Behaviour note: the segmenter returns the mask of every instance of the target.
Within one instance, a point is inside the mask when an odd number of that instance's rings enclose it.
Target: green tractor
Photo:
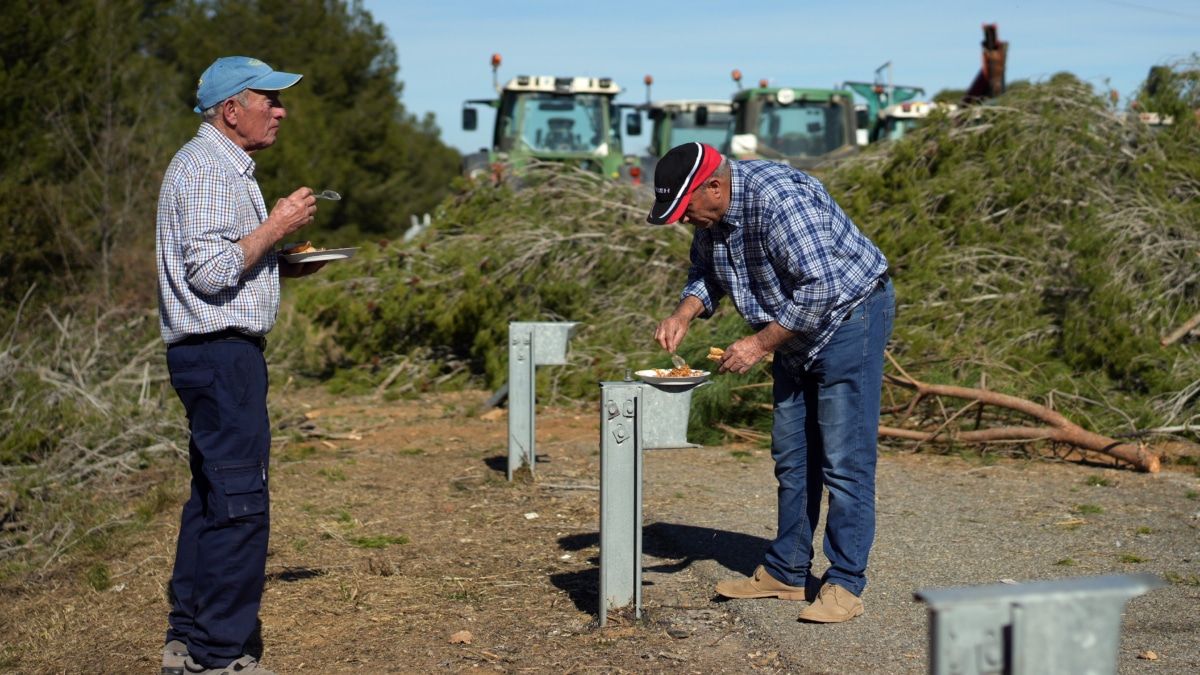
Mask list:
[[[738,159],[759,158],[786,164],[805,170],[816,169],[857,152],[856,113],[852,91],[843,89],[824,89],[768,87],[764,79],[757,88],[741,89],[741,73],[735,69],[733,76],[739,88],[732,98],[734,120],[727,153]]]
[[[488,105],[496,111],[491,147],[465,156],[463,162],[463,174],[474,177],[496,172],[499,165],[507,164],[517,171],[532,160],[570,163],[613,178],[628,174],[629,166],[623,154],[620,125],[622,107],[614,101],[621,88],[610,78],[533,76],[520,75],[510,79],[502,88],[496,79],[501,57],[497,54],[492,56],[493,84],[500,98],[467,100],[464,104],[462,122],[463,130],[475,130],[479,124],[475,105]]]
[[[892,62],[889,61],[875,71],[875,82],[844,82],[842,86],[852,90],[865,100],[866,123],[865,127],[868,144],[887,139],[894,139],[910,126],[904,120],[908,119],[907,115],[891,117],[893,111],[909,111],[895,106],[911,101],[925,94],[924,88],[918,87],[892,84]],[[883,80],[881,71],[887,69],[886,81]],[[865,126],[860,124],[860,133]]]
[[[657,163],[671,148],[689,142],[701,142],[722,150],[726,144],[732,121],[732,103],[728,100],[701,100],[697,99],[652,101],[650,96],[651,76],[647,75],[645,81],[647,92],[646,103],[635,107],[640,111],[645,112],[652,125],[650,144],[646,149],[647,154],[640,159],[642,176],[652,181]],[[627,118],[627,135],[640,135],[640,120],[632,115]]]

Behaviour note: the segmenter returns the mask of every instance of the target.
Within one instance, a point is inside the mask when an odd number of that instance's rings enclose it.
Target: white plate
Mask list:
[[[683,377],[683,376],[674,377],[657,375],[655,370],[642,370],[635,373],[641,380],[647,383],[668,386],[676,386],[694,384],[704,381],[710,373],[707,371],[699,371],[693,370],[697,375]]]
[[[345,259],[353,257],[358,249],[358,247],[344,248],[323,250],[289,254],[279,253],[279,257],[290,263],[323,261]]]

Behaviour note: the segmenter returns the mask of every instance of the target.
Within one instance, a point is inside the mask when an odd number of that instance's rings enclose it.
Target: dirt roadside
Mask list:
[[[957,458],[884,453],[879,482],[879,527],[862,618],[833,627],[797,623],[799,604],[780,601],[719,601],[711,590],[716,580],[750,573],[774,530],[774,483],[768,451],[749,445],[649,451],[645,460],[643,617],[615,612],[598,628],[598,415],[593,407],[538,410],[536,479],[505,481],[506,421],[502,415],[480,415],[487,392],[467,392],[391,402],[338,399],[308,389],[271,403],[280,419],[272,466],[273,529],[261,629],[262,663],[281,673],[401,673],[479,671],[550,673],[926,673],[927,610],[911,596],[920,589],[1140,571],[1177,580],[1129,603],[1121,633],[1120,673],[1199,671],[1200,657],[1200,481],[1192,471],[1151,476],[1093,466],[1014,461],[976,465]],[[154,673],[167,618],[166,591],[184,482],[171,484],[177,504],[107,561],[114,587],[99,593],[84,583],[82,567],[69,551],[44,573],[0,588],[0,643],[7,651],[6,673]]]

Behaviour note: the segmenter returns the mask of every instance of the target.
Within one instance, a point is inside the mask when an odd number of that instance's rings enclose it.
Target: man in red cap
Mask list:
[[[693,319],[710,317],[721,298],[727,296],[755,332],[726,347],[718,371],[744,373],[773,352],[774,412],[772,451],[778,485],[778,532],[752,577],[718,583],[716,591],[725,597],[812,600],[799,616],[800,620],[833,624],[862,615],[865,572],[874,535],[876,452],[884,354],[894,320],[894,292],[883,253],[853,224],[816,178],[785,165],[760,160],[730,161],[706,144],[690,143],[674,147],[656,166],[655,201],[647,221],[658,224],[679,222],[695,226],[688,281],[676,310],[656,327],[655,342],[672,353],[679,347]],[[823,489],[830,493],[823,549],[830,567],[819,577],[812,573],[813,539],[820,512]]]

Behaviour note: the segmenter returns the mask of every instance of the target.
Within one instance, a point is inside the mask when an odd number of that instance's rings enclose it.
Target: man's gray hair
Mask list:
[[[719,165],[714,170],[711,176],[722,180],[730,178],[730,167],[729,158],[722,156],[722,159]]]
[[[202,111],[201,114],[202,122],[212,123],[219,117],[221,108],[224,103],[224,99],[222,101]],[[245,89],[231,97],[244,107],[249,107],[248,89]]]

